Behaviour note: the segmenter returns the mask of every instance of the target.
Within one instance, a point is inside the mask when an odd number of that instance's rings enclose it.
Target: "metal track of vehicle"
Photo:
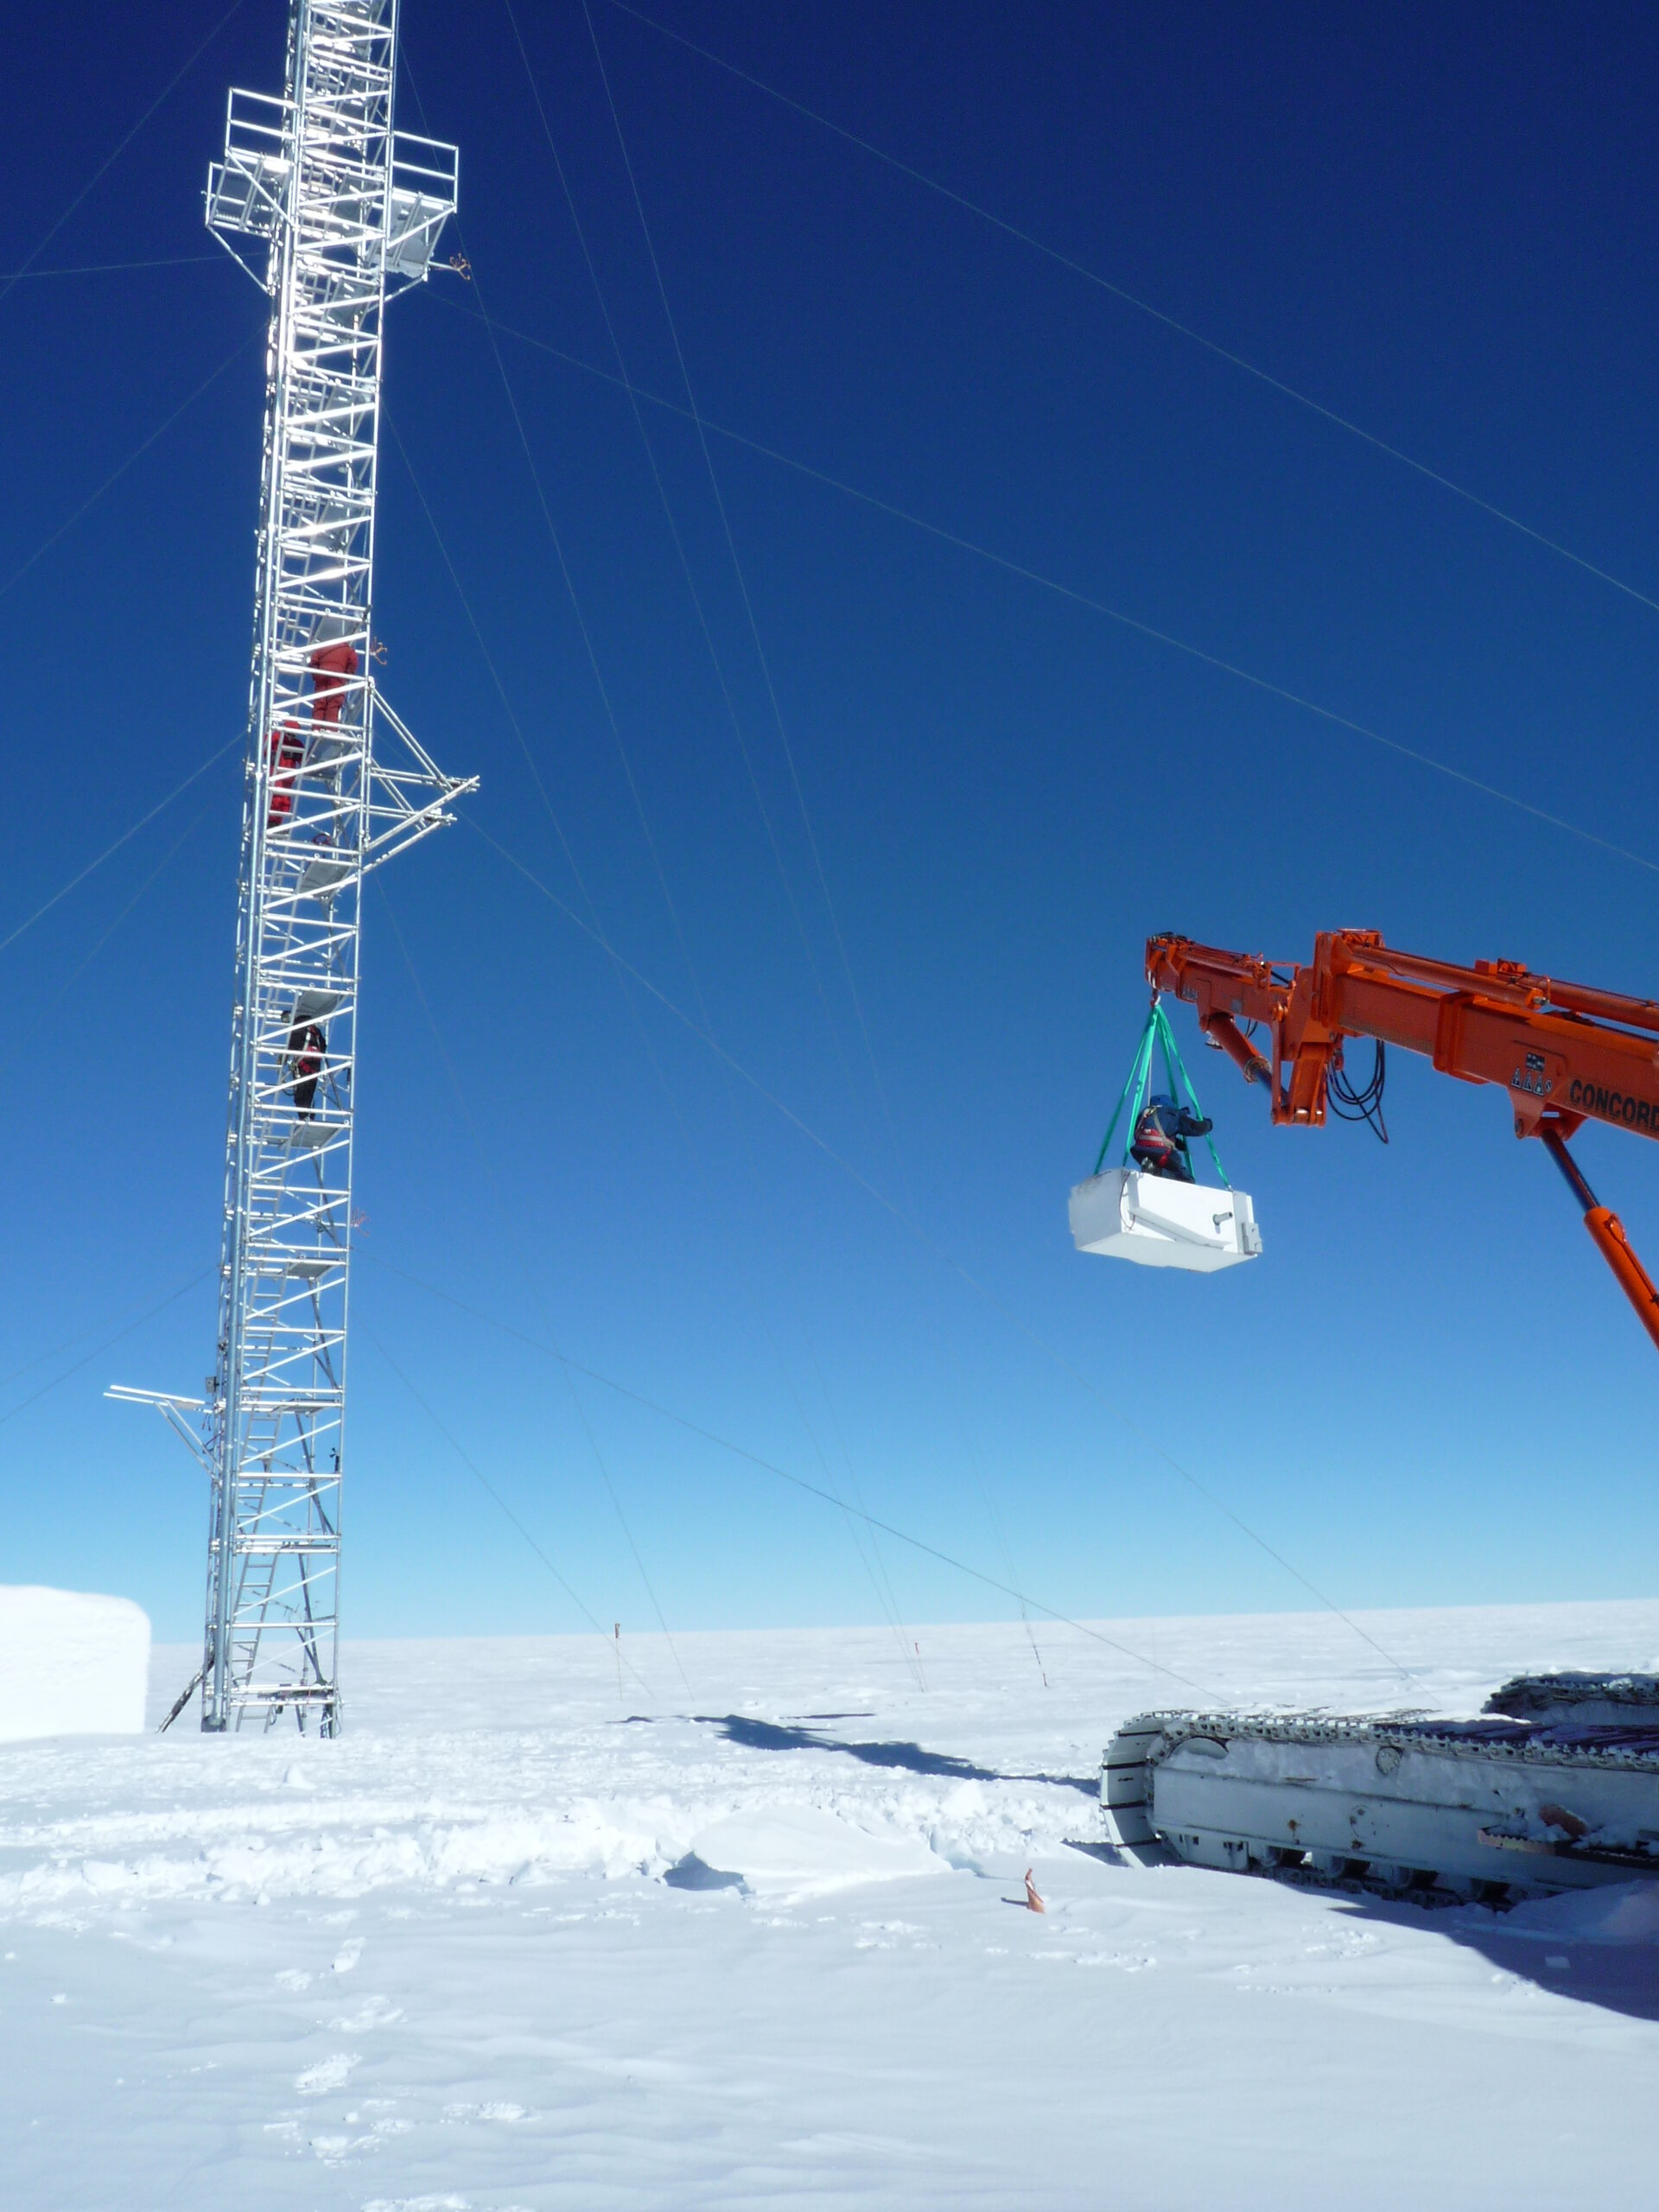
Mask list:
[[[1512,1677],[1486,1699],[1482,1709],[1484,1714],[1500,1714],[1520,1719],[1624,1726],[1644,1722],[1659,1726],[1659,1677],[1644,1674],[1560,1670]]]
[[[1162,1845],[1187,1864],[1237,1872],[1299,1872],[1304,1879],[1358,1880],[1395,1891],[1488,1902],[1659,1874],[1659,1720],[1616,1726],[1489,1717],[1463,1721],[1408,1715],[1357,1718],[1157,1712],[1135,1716],[1118,1731],[1103,1756],[1100,1794],[1110,1839],[1122,1846]]]

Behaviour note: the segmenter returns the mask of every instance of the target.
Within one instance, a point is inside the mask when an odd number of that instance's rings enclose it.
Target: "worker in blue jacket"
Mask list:
[[[1190,1183],[1197,1181],[1188,1148],[1190,1139],[1208,1135],[1214,1126],[1211,1118],[1196,1116],[1166,1094],[1154,1094],[1137,1119],[1130,1149],[1132,1160],[1141,1171]]]

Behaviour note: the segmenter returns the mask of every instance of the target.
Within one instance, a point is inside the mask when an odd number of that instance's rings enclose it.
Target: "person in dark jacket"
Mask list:
[[[1154,1094],[1137,1120],[1130,1149],[1132,1160],[1141,1171],[1190,1183],[1197,1181],[1188,1150],[1190,1139],[1208,1135],[1214,1125],[1209,1117],[1197,1117],[1166,1094]]]
[[[314,1112],[315,1095],[326,1060],[326,1033],[315,1021],[295,1025],[288,1039],[289,1064],[293,1077],[292,1095],[296,1110],[301,1118],[310,1118]]]

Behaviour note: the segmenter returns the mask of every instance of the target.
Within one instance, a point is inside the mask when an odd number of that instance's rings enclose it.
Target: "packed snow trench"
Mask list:
[[[932,1628],[696,1635],[662,1638],[555,1638],[347,1646],[342,1739],[202,1738],[193,1708],[168,1736],[67,1738],[0,1747],[0,2104],[8,2207],[278,2212],[603,2212],[646,2207],[1124,2207],[1145,2212],[1638,2205],[1651,2199],[1651,2089],[1659,2065],[1659,1884],[1514,1909],[1440,1909],[1118,1858],[1099,1844],[1098,1758],[1120,1720],[1197,1694],[1071,1629]],[[1545,1666],[1656,1667],[1659,1603],[1372,1614],[1362,1624],[1419,1679],[1407,1682],[1338,1619],[1316,1616],[1105,1624],[1103,1628],[1226,1704],[1471,1711],[1504,1675]],[[189,1677],[194,1655],[159,1649],[149,1675],[152,1722]],[[1027,1866],[1047,1910],[1025,1908]]]

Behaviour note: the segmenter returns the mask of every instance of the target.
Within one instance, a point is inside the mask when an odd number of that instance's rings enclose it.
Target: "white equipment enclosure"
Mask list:
[[[1123,1166],[1095,1175],[1071,1190],[1069,1209],[1070,1224],[1076,1249],[1152,1266],[1211,1273],[1259,1255],[1262,1246],[1249,1195],[1237,1190],[1211,1187]]]

